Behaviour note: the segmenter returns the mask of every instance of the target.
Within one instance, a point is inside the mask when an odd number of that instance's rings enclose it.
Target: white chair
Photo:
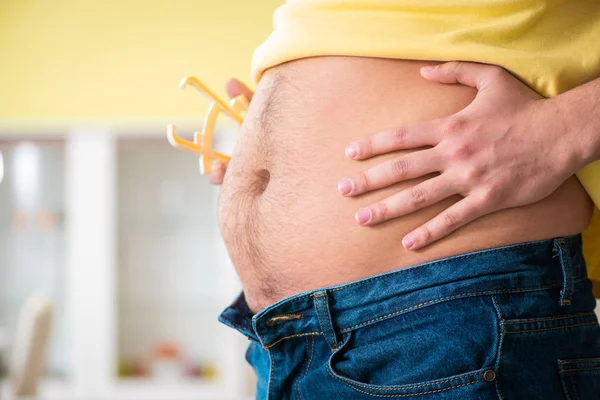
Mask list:
[[[38,384],[44,369],[46,356],[46,350],[51,327],[52,313],[52,301],[40,295],[33,295],[24,304],[20,312],[17,323],[17,327],[12,345],[11,358],[9,369],[11,391],[15,399],[23,397],[33,397],[37,395]]]

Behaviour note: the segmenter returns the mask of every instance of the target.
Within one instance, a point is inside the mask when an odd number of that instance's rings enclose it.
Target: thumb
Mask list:
[[[227,82],[226,87],[227,92],[230,97],[234,98],[241,94],[245,95],[249,102],[253,98],[253,93],[246,85],[234,77]]]
[[[437,65],[422,67],[420,71],[422,76],[428,80],[437,81],[442,83],[453,84],[459,83],[476,88],[480,90],[496,76],[498,71],[504,71],[501,67],[484,64],[469,62],[461,62],[453,61]]]

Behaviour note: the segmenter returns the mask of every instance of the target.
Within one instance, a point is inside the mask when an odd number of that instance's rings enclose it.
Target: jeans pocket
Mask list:
[[[600,397],[600,358],[588,358],[582,359],[558,360],[558,365],[561,381],[567,400],[581,400],[596,399]]]
[[[485,398],[494,391],[495,369],[500,338],[497,315],[490,296],[461,298],[432,304],[376,323],[347,330],[344,334],[343,344],[331,355],[327,367],[329,374],[337,380],[359,392],[376,397],[408,396],[442,392],[453,389],[464,388],[460,398]],[[468,395],[465,390],[473,390]]]

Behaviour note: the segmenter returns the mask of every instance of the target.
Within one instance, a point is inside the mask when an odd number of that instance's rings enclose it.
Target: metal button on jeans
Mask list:
[[[489,382],[494,381],[494,380],[496,376],[495,372],[492,370],[486,370],[484,373],[484,380]]]

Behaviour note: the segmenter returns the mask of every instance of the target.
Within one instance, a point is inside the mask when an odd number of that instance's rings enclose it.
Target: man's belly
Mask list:
[[[570,178],[548,198],[529,206],[500,211],[478,219],[441,240],[419,251],[406,251],[400,243],[405,234],[424,223],[461,198],[457,195],[415,213],[372,227],[360,227],[353,218],[357,209],[416,184],[426,178],[412,180],[354,198],[344,198],[336,191],[339,180],[406,152],[396,152],[361,162],[352,161],[344,155],[344,149],[350,142],[393,126],[450,115],[468,105],[476,94],[474,89],[458,85],[444,85],[427,81],[418,74],[423,62],[349,57],[321,57],[295,61],[269,70],[262,79],[246,116],[242,134],[236,146],[224,180],[219,201],[219,225],[231,259],[242,282],[248,303],[255,312],[285,297],[322,287],[339,284],[428,261],[476,250],[582,232],[589,222],[593,208],[591,201],[575,177]]]

